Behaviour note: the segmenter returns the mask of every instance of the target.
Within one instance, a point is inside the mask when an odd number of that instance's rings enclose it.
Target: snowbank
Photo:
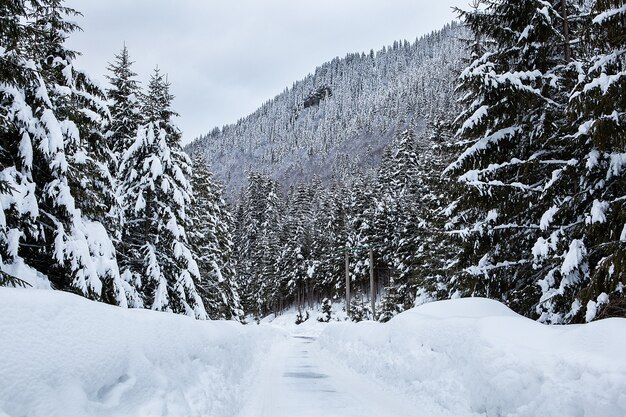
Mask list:
[[[626,319],[612,319],[576,326],[548,327],[517,315],[498,302],[484,299],[462,299],[427,304],[401,314],[386,324],[367,322],[357,324],[332,324],[318,338],[325,352],[360,374],[365,374],[381,386],[405,393],[415,399],[415,406],[424,411],[424,416],[488,416],[533,417],[537,416],[572,417],[623,417],[626,413]]]
[[[236,415],[243,400],[242,393],[266,351],[281,334],[276,330],[227,322],[199,322],[186,317],[143,310],[127,310],[89,301],[63,292],[0,288],[0,417],[22,417],[148,416],[225,417]]]
[[[547,327],[517,315],[498,302],[482,299],[464,299],[427,304],[398,315],[388,323],[320,323],[312,318],[299,327],[294,324],[292,314],[264,320],[264,325],[243,326],[232,322],[199,322],[186,317],[143,310],[127,310],[92,302],[74,295],[53,291],[0,288],[0,417],[34,417],[133,416],[236,417],[249,396],[250,387],[268,382],[253,380],[275,343],[286,340],[283,328],[294,334],[319,335],[326,366],[360,374],[378,390],[393,390],[423,415],[430,417],[498,416],[503,417],[623,417],[626,413],[626,319],[611,319],[580,326]]]

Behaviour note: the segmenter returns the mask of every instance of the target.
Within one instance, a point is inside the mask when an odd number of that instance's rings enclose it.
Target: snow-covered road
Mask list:
[[[298,332],[273,347],[259,371],[250,398],[239,417],[323,417],[394,417],[398,416],[409,417],[422,415],[413,408],[409,407],[410,401],[394,393],[367,383],[363,378],[336,362],[320,349],[315,332],[309,328],[309,332]]]

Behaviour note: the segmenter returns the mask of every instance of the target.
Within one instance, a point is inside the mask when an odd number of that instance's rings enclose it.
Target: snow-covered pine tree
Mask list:
[[[344,188],[335,183],[329,190],[320,190],[317,207],[314,213],[311,227],[314,265],[314,289],[323,297],[330,299],[340,296],[340,289],[345,286],[344,271],[345,267],[344,252],[347,239],[346,228],[347,215],[346,210],[346,192]]]
[[[127,305],[127,301],[119,298],[128,298],[132,301],[136,296],[134,289],[120,279],[115,250],[110,237],[119,237],[121,218],[121,207],[115,193],[115,185],[110,169],[115,158],[109,148],[105,134],[110,123],[110,115],[104,90],[84,72],[74,66],[74,59],[77,53],[66,49],[62,44],[70,33],[78,29],[77,25],[63,19],[74,17],[80,13],[63,6],[63,0],[53,0],[46,4],[40,3],[38,7],[38,17],[35,21],[35,27],[42,36],[32,47],[33,58],[40,63],[42,76],[48,85],[53,85],[49,97],[58,118],[64,121],[65,151],[69,164],[75,168],[68,171],[68,179],[72,194],[90,230],[88,234],[90,250],[93,256],[99,258],[99,274],[103,283],[102,299],[110,303]],[[105,230],[99,225],[93,221],[101,223]],[[123,288],[125,296],[120,295]]]
[[[612,313],[600,314],[604,309],[611,310],[609,304],[624,303],[624,288],[626,281],[626,103],[626,7],[621,0],[614,1],[598,0],[594,4],[583,31],[581,48],[573,48],[573,61],[570,66],[578,81],[568,102],[568,125],[564,126],[562,134],[556,138],[552,147],[559,150],[554,159],[569,161],[566,166],[554,171],[551,180],[545,187],[544,198],[547,202],[540,222],[542,234],[534,244],[535,266],[543,275],[540,285],[542,290],[541,302],[536,309],[541,321],[554,323],[590,321],[598,317],[607,317]]]
[[[567,161],[552,160],[541,161],[546,142],[558,134],[567,97],[560,81],[560,66],[565,62],[560,1],[520,0],[487,1],[485,8],[458,12],[477,39],[483,39],[487,52],[473,61],[461,74],[464,109],[458,118],[458,140],[469,146],[445,172],[456,175],[465,192],[452,214],[463,221],[458,234],[464,244],[459,263],[463,270],[453,278],[460,295],[485,296],[505,301],[519,312],[532,315],[538,298],[537,276],[533,271],[532,247],[538,235],[539,227],[535,220],[540,207],[538,200],[555,167],[566,165]]]
[[[446,116],[442,114],[430,123],[427,132],[429,136],[420,146],[419,157],[419,173],[415,179],[419,188],[416,204],[417,212],[413,218],[419,223],[413,223],[413,232],[409,232],[404,245],[399,245],[399,252],[412,254],[412,261],[409,274],[409,288],[415,299],[415,305],[419,305],[432,301],[451,298],[455,295],[451,290],[450,271],[454,270],[459,254],[459,247],[455,238],[450,236],[447,231],[455,226],[458,219],[450,218],[450,214],[454,209],[463,190],[453,186],[450,177],[440,175],[458,154],[453,144],[454,131],[450,122],[444,121]],[[409,251],[401,250],[403,246],[418,249]]]
[[[141,92],[139,83],[136,79],[137,74],[132,69],[133,62],[130,58],[128,49],[125,44],[120,52],[115,56],[114,61],[108,65],[107,69],[110,74],[107,78],[111,86],[107,91],[110,102],[111,116],[111,124],[109,129],[108,138],[109,147],[116,157],[116,161],[120,160],[124,153],[133,143],[142,120],[140,105]]]
[[[408,291],[406,270],[398,258],[398,239],[409,215],[400,210],[400,199],[407,198],[393,190],[387,190],[376,196],[376,204],[373,213],[373,226],[371,237],[375,268],[389,271],[390,280],[383,292],[383,300],[388,298],[390,292],[396,293],[396,300],[406,300],[406,307],[411,307],[412,298]],[[404,303],[401,302],[392,316],[404,310]],[[385,315],[390,312],[384,310],[388,305],[383,302],[380,314]],[[361,249],[361,256],[368,254],[369,245]],[[363,282],[362,287],[369,292],[369,288],[364,279],[368,276],[363,276]],[[363,272],[369,270],[369,258]]]
[[[109,214],[115,203],[111,187],[112,181],[107,164],[109,156],[102,133],[108,122],[108,110],[103,100],[104,94],[84,73],[75,69],[73,63],[76,53],[65,48],[65,39],[79,27],[67,20],[79,13],[64,6],[60,0],[34,2],[9,2],[6,27],[18,30],[3,33],[2,50],[3,63],[14,65],[13,74],[8,72],[2,81],[3,137],[3,180],[11,185],[11,190],[2,203],[7,234],[7,258],[14,266],[22,264],[48,278],[55,288],[72,291],[88,297],[127,306],[127,293],[133,291],[120,279],[113,245],[103,224],[111,225]]]
[[[284,293],[281,289],[284,285],[279,276],[277,263],[280,253],[280,239],[282,224],[282,203],[277,183],[267,176],[257,173],[249,173],[248,180],[248,185],[237,208],[235,242],[237,249],[237,271],[243,304],[246,312],[252,314],[258,319],[274,308],[278,309],[280,305],[288,305],[286,300],[281,300]]]
[[[395,277],[392,284],[396,287],[397,298],[403,300],[404,308],[410,308],[413,304],[414,294],[409,287],[409,276],[416,266],[413,261],[416,257],[420,241],[418,232],[422,225],[420,212],[421,208],[418,204],[420,176],[420,166],[418,156],[418,141],[413,129],[403,129],[398,132],[389,147],[391,154],[382,162],[378,182],[379,186],[375,216],[374,231],[377,257],[384,262],[384,266],[391,268]]]
[[[311,255],[313,250],[311,230],[313,194],[310,188],[304,185],[300,185],[292,188],[287,201],[287,210],[283,227],[283,234],[284,238],[278,263],[282,278],[287,284],[287,296],[295,301],[296,305],[299,310],[306,307],[305,302],[311,295],[312,287],[313,264]]]
[[[347,213],[346,236],[346,245],[349,250],[350,262],[350,277],[353,289],[353,293],[361,287],[361,283],[369,282],[369,256],[367,248],[374,243],[375,234],[374,223],[374,212],[376,207],[375,194],[375,190],[373,186],[373,179],[369,178],[362,174],[356,174],[347,186],[347,196],[346,209]],[[342,290],[345,290],[345,282],[342,278],[340,285]]]
[[[317,319],[319,323],[320,322],[328,323],[331,321],[333,313],[332,306],[332,301],[328,298],[324,298],[322,301],[321,314],[320,314]]]
[[[176,113],[170,108],[173,98],[169,90],[170,85],[157,68],[150,80],[142,109],[145,125],[141,126],[134,142],[123,156],[120,169],[122,175],[121,194],[124,198],[126,226],[124,233],[125,251],[122,262],[127,280],[134,283],[140,291],[145,306],[154,310],[181,313],[201,319],[207,319],[206,310],[196,287],[200,274],[188,241],[187,231],[190,225],[188,211],[191,201],[191,186],[188,179],[191,175],[190,159],[181,149],[181,133],[172,120]]]
[[[397,291],[397,287],[392,280],[389,286],[385,288],[385,293],[382,298],[381,301],[377,319],[380,322],[385,323],[392,319],[396,315],[404,311],[404,300],[399,296]]]
[[[242,289],[242,296],[245,312],[253,312],[258,319],[262,314],[257,306],[257,300],[264,286],[259,279],[261,274],[260,239],[262,232],[261,226],[264,222],[265,204],[265,179],[259,174],[251,172],[248,176],[248,185],[242,195],[237,209],[235,243],[238,248],[237,257],[237,273]]]
[[[358,290],[354,295],[354,297],[351,303],[349,315],[351,320],[354,322],[360,322],[364,320],[372,320],[372,313],[369,304],[365,301],[365,297],[366,298],[361,290]]]
[[[32,24],[25,24],[29,11],[26,4],[21,1],[8,1],[0,3],[0,13],[2,20],[0,27],[0,285],[16,285],[24,283],[15,274],[11,267],[23,262],[19,252],[23,231],[36,229],[37,211],[37,203],[31,191],[36,187],[28,173],[29,167],[21,167],[26,163],[32,163],[28,155],[24,155],[27,160],[23,162],[20,154],[21,128],[27,126],[33,116],[19,119],[19,111],[26,107],[23,91],[28,86],[34,91],[37,73],[33,71],[24,51],[25,43],[34,33]]]
[[[243,321],[244,317],[233,267],[233,247],[231,231],[232,219],[222,195],[222,188],[216,181],[208,168],[208,161],[203,156],[194,156],[192,168],[193,203],[190,216],[192,225],[189,235],[193,253],[198,265],[201,277],[198,285],[198,289],[203,299],[208,315],[211,319],[222,319]]]
[[[383,267],[388,267],[391,273],[389,284],[385,288],[380,308],[379,321],[387,321],[396,314],[419,303],[448,297],[445,283],[448,279],[440,270],[448,263],[444,261],[445,248],[451,243],[445,236],[441,212],[449,197],[440,175],[449,160],[449,152],[444,145],[446,138],[442,122],[428,123],[425,133],[417,137],[413,131],[408,129],[400,130],[388,148],[378,173],[378,185],[377,224],[389,223],[386,233],[379,226],[375,227],[375,238],[379,243],[381,259],[377,259],[377,265],[383,261]],[[444,116],[438,115],[437,120]]]
[[[268,178],[264,178],[264,187],[266,191],[265,208],[261,225],[260,246],[256,248],[261,251],[260,273],[259,277],[264,289],[258,294],[268,294],[264,307],[267,312],[271,311],[275,312],[279,311],[286,304],[285,300],[286,294],[284,290],[286,287],[286,280],[279,268],[278,260],[280,259],[281,244],[284,208],[279,191],[278,183]],[[262,298],[257,298],[256,305],[260,307],[263,303]]]

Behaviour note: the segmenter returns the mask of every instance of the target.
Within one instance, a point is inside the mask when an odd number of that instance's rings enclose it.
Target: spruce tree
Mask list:
[[[288,200],[288,209],[284,223],[283,233],[285,237],[279,260],[279,268],[282,273],[282,277],[286,284],[289,297],[293,297],[299,310],[305,307],[305,302],[310,295],[312,288],[312,245],[311,227],[312,213],[312,194],[310,188],[304,185],[300,185],[293,189]]]
[[[312,234],[312,249],[315,266],[314,283],[316,291],[324,297],[330,299],[340,296],[340,288],[345,285],[344,270],[344,251],[347,239],[347,233],[346,224],[347,220],[346,205],[346,190],[342,187],[335,183],[327,190],[320,192],[318,206],[313,215],[311,230]]]
[[[404,311],[404,303],[402,299],[399,295],[396,286],[393,281],[385,289],[385,293],[382,298],[380,305],[380,309],[377,320],[380,322],[385,323],[392,319],[396,315]]]
[[[201,319],[207,319],[206,310],[196,287],[201,275],[191,250],[187,232],[190,226],[190,218],[187,210],[191,203],[191,186],[188,179],[191,175],[190,160],[180,147],[181,133],[172,120],[176,114],[171,107],[173,97],[170,93],[170,85],[157,68],[151,77],[142,110],[145,124],[140,128],[134,142],[125,153],[121,161],[121,193],[124,198],[126,226],[124,232],[124,257],[122,261],[127,279],[139,288],[145,307],[155,310],[181,313]]]
[[[281,306],[285,304],[285,280],[279,265],[281,245],[281,233],[284,221],[282,217],[284,212],[283,202],[281,200],[278,183],[269,178],[264,179],[265,198],[263,218],[261,225],[260,245],[256,248],[260,251],[260,262],[258,266],[259,279],[262,284],[262,287],[258,294],[266,294],[266,300],[258,296],[256,304],[259,309],[262,304],[267,312],[271,311],[276,312],[280,310]]]
[[[208,314],[211,319],[244,320],[243,312],[238,291],[238,287],[233,266],[233,245],[231,232],[232,220],[222,195],[222,190],[220,186],[214,179],[208,168],[208,161],[199,154],[193,160],[193,167],[192,182],[194,198],[191,213],[191,225],[190,238],[193,253],[198,265],[201,279],[198,287]]]
[[[111,150],[118,161],[134,141],[141,121],[141,115],[140,102],[141,94],[139,83],[136,79],[137,74],[132,69],[133,62],[130,58],[128,49],[125,44],[123,48],[115,57],[114,62],[110,63],[107,68],[110,74],[107,78],[111,86],[107,91],[111,112],[111,122],[108,135],[108,142]]]
[[[119,237],[121,218],[121,208],[115,192],[115,183],[110,171],[115,157],[109,149],[106,134],[110,124],[110,114],[104,90],[84,72],[76,68],[73,62],[77,53],[66,49],[62,44],[71,32],[79,29],[74,23],[64,20],[64,16],[73,17],[81,14],[64,6],[62,1],[58,0],[45,5],[40,3],[38,7],[39,16],[35,21],[36,28],[44,36],[32,47],[33,58],[41,63],[42,75],[48,84],[56,86],[48,95],[56,111],[57,117],[62,120],[66,146],[65,151],[68,161],[75,169],[68,171],[69,184],[77,206],[87,221],[90,250],[95,256],[107,257],[100,262],[100,273],[104,286],[101,296],[106,302],[127,304],[126,300],[118,301],[123,286],[127,298],[135,296],[134,289],[120,280],[115,251],[110,237]],[[104,230],[93,220],[103,224]]]
[[[626,132],[626,68],[624,59],[626,52],[626,10],[621,1],[599,1],[595,2],[589,18],[575,34],[582,33],[582,48],[573,48],[571,68],[577,82],[569,99],[566,114],[568,123],[551,145],[557,150],[555,159],[569,161],[563,168],[555,170],[542,196],[546,202],[540,224],[542,233],[533,246],[535,268],[543,275],[539,282],[542,292],[541,301],[537,308],[541,321],[553,323],[593,321],[608,304],[624,302],[623,287],[626,283],[625,261],[626,257],[626,205],[623,198],[626,194],[625,165],[626,143],[624,139]]]
[[[407,229],[408,235],[398,247],[399,254],[407,256],[410,261],[408,284],[417,306],[432,301],[454,297],[454,283],[450,278],[451,271],[455,269],[460,250],[456,239],[449,233],[460,219],[451,216],[459,200],[464,197],[464,189],[459,189],[449,177],[440,174],[450,164],[457,153],[453,143],[453,131],[450,122],[443,121],[444,115],[438,115],[428,128],[428,137],[422,145],[419,154],[420,171],[415,180],[419,186],[419,192],[414,206],[417,210],[412,217]]]
[[[463,296],[485,296],[503,300],[519,312],[531,315],[538,299],[537,274],[533,273],[531,249],[539,230],[536,219],[541,207],[539,200],[544,187],[550,181],[555,165],[566,165],[567,161],[540,161],[546,151],[545,144],[559,133],[564,105],[567,99],[560,77],[564,56],[561,16],[557,9],[560,3],[535,0],[500,0],[487,2],[485,9],[459,13],[477,39],[484,39],[487,51],[471,63],[461,74],[464,109],[458,118],[458,141],[470,145],[446,170],[446,174],[454,174],[463,188],[462,197],[450,216],[461,220],[457,233],[463,246],[459,260],[460,272],[454,277],[454,288]]]
[[[0,27],[0,285],[15,285],[22,281],[13,274],[10,267],[24,261],[19,253],[23,230],[35,229],[37,220],[37,202],[30,191],[36,186],[29,175],[29,167],[21,167],[26,164],[32,164],[32,159],[27,152],[30,147],[30,136],[21,131],[34,119],[31,108],[30,117],[19,117],[19,110],[26,105],[24,93],[19,90],[27,88],[36,89],[37,74],[28,64],[24,43],[35,33],[32,25],[27,23],[28,10],[27,4],[21,1],[8,1],[0,3],[0,13],[2,20]],[[20,151],[20,142],[24,140],[23,153]]]
[[[376,252],[379,256],[379,262],[383,262],[383,266],[393,270],[395,277],[392,284],[395,288],[397,298],[403,300],[405,308],[410,308],[413,303],[414,294],[409,286],[409,277],[414,268],[419,266],[414,263],[417,253],[419,240],[418,235],[423,222],[420,215],[419,190],[418,186],[421,180],[420,166],[418,156],[418,140],[413,130],[403,129],[398,132],[389,146],[390,154],[382,163],[378,183],[380,187],[375,215]]]
[[[363,174],[357,175],[348,187],[349,191],[347,199],[347,204],[346,247],[354,250],[350,255],[350,278],[353,286],[357,289],[359,283],[367,281],[369,276],[369,256],[367,250],[363,250],[375,242],[374,213],[376,205],[375,192],[369,185],[372,179],[366,178]],[[345,281],[342,280],[340,285],[345,291]]]
[[[261,256],[260,237],[262,232],[261,225],[264,221],[265,205],[265,194],[264,179],[260,174],[250,173],[248,177],[248,185],[241,197],[237,213],[237,226],[235,236],[235,244],[239,248],[237,256],[237,274],[243,290],[242,294],[245,311],[254,313],[259,319],[263,312],[258,309],[257,302],[261,293],[263,284],[259,278],[261,274]]]
[[[2,46],[3,50],[2,108],[5,116],[2,128],[3,144],[3,180],[11,186],[3,203],[6,258],[13,265],[24,264],[41,275],[47,277],[55,288],[72,291],[88,297],[127,306],[127,295],[133,291],[119,277],[115,251],[104,224],[111,230],[115,221],[110,213],[115,210],[115,200],[112,191],[112,179],[108,169],[108,154],[102,133],[108,122],[108,110],[103,100],[104,94],[85,74],[75,69],[73,63],[76,53],[65,48],[65,39],[79,27],[67,19],[80,14],[56,0],[36,2],[9,2],[6,18],[8,31],[3,33]],[[8,63],[14,69],[6,71]]]
[[[278,309],[281,304],[287,305],[288,301],[284,300],[286,284],[278,268],[278,261],[281,249],[280,245],[282,224],[282,203],[277,183],[267,176],[257,173],[250,173],[248,185],[241,199],[237,212],[235,242],[237,249],[237,271],[244,309],[259,319],[273,309]]]

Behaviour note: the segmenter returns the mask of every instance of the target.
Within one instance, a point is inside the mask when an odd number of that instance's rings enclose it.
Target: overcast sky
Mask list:
[[[72,34],[68,45],[84,54],[77,60],[79,66],[104,83],[107,65],[126,42],[140,80],[145,83],[156,64],[169,76],[175,98],[174,107],[181,117],[177,120],[187,142],[217,126],[231,123],[255,110],[264,102],[305,76],[323,63],[346,53],[377,50],[401,38],[413,41],[416,37],[437,29],[455,18],[451,6],[465,7],[469,0],[160,0],[68,0],[66,4],[82,12],[85,16],[78,21],[84,32]]]

